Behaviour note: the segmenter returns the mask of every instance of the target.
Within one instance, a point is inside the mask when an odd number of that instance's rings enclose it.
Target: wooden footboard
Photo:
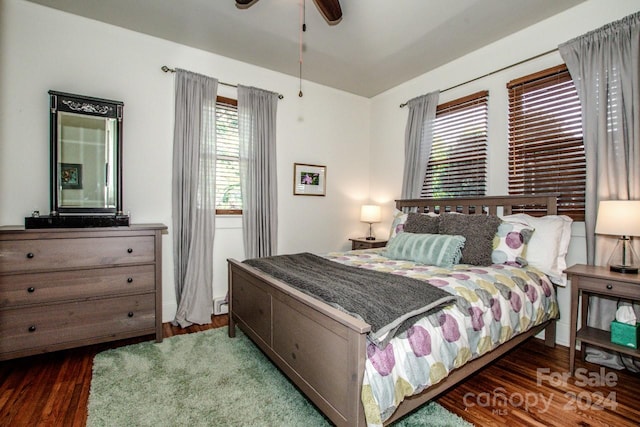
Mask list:
[[[339,426],[366,426],[361,400],[361,389],[366,358],[366,334],[371,330],[369,325],[295,289],[255,268],[231,259],[227,261],[229,266],[229,336],[234,337],[236,323],[333,423]],[[451,372],[447,378],[418,395],[406,398],[386,424],[393,422],[442,393],[544,329],[547,345],[553,346],[555,339],[555,320],[549,321],[515,337],[492,351]],[[422,211],[447,207],[469,213],[496,212],[497,207],[501,207],[504,214],[512,213],[512,205],[536,204],[546,206],[548,214],[556,214],[556,195],[485,198],[398,200],[396,207],[416,207]]]
[[[333,423],[339,426],[365,426],[364,414],[360,400],[360,392],[364,371],[366,348],[366,334],[371,330],[369,325],[322,302],[298,291],[256,269],[231,259],[229,263],[229,293],[230,308],[229,335],[234,337],[236,323]]]

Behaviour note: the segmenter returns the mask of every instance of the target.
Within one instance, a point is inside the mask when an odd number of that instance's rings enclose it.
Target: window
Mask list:
[[[421,195],[424,198],[434,198],[485,195],[486,185],[487,137],[488,107],[488,91],[483,91],[438,106],[433,127],[433,142]]]
[[[577,221],[584,221],[586,166],[582,131],[581,108],[574,84],[565,65],[561,65],[509,82],[507,86],[509,93],[509,194],[514,195],[559,193],[557,213],[567,215]],[[522,207],[518,212],[536,213],[536,207]]]
[[[233,99],[218,97],[216,104],[216,214],[242,214],[242,203],[240,183],[239,158],[239,145],[237,101]]]

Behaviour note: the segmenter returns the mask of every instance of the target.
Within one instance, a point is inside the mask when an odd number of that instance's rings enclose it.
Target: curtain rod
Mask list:
[[[168,67],[169,66],[163,65],[161,68],[162,71],[166,73],[168,72],[175,73],[176,70]],[[227,83],[219,81],[218,83],[225,86],[237,88],[238,86],[234,84]],[[278,98],[281,99],[285,98],[284,97],[282,94],[278,94]]]
[[[439,92],[441,93],[457,88],[464,85],[481,79],[503,71],[508,69],[549,54],[558,51],[558,48],[555,48],[536,55],[512,64],[490,72],[480,76],[461,83],[455,85],[441,91]],[[400,104],[400,108],[406,107],[407,102]]]

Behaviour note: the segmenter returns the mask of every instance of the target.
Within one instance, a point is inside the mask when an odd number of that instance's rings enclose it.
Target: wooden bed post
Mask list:
[[[549,323],[545,329],[545,346],[552,348],[556,347],[555,346],[556,338],[556,321],[553,321]]]

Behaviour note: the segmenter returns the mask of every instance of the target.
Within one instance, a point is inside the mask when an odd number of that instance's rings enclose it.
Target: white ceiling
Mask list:
[[[294,76],[299,74],[299,43],[301,4],[306,1],[306,18],[307,30],[304,34],[303,79],[368,97],[374,96],[401,83],[576,5],[585,0],[342,0],[343,20],[335,26],[329,26],[318,12],[312,0],[261,0],[247,10],[237,9],[233,0],[29,0],[40,4],[204,50]],[[171,64],[171,58],[167,58],[168,65],[186,68],[186,64]]]

